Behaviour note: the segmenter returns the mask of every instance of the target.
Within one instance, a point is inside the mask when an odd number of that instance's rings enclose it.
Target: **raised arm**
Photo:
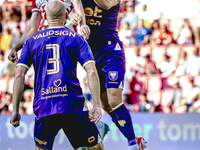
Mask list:
[[[94,0],[96,4],[104,9],[108,10],[112,7],[118,4],[119,0]]]
[[[36,33],[39,26],[40,25],[41,17],[40,13],[38,11],[34,11],[32,14],[29,24],[28,28],[27,28],[19,42],[16,44],[10,53],[8,57],[9,60],[13,62],[17,61],[18,60],[17,51],[19,51],[23,46],[26,40],[31,37]]]
[[[71,0],[72,4],[73,2],[74,8],[75,13],[77,13],[79,16],[80,14],[81,19],[80,24],[80,31],[81,33],[79,34],[83,35],[87,40],[89,37],[90,33],[90,29],[86,24],[85,14],[84,9],[82,3],[82,1],[80,0]],[[73,14],[75,15],[77,15],[75,14]]]
[[[15,127],[19,126],[20,122],[18,121],[20,121],[19,106],[22,95],[23,94],[24,86],[25,75],[26,75],[28,69],[26,67],[22,66],[18,66],[16,72],[14,81],[13,90],[13,110],[12,115],[10,121],[11,124]]]
[[[91,121],[96,123],[100,120],[102,113],[101,115],[101,110],[100,93],[100,86],[98,74],[94,63],[90,62],[92,63],[89,63],[85,65],[85,69],[87,74],[89,87],[90,89],[93,100],[93,108],[91,109],[89,114]]]

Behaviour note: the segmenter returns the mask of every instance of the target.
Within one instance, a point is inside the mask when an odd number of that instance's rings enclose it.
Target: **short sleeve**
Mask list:
[[[85,65],[91,62],[94,62],[95,63],[91,49],[87,42],[82,38],[81,41],[78,52],[78,59],[80,63],[84,68],[85,66]]]
[[[32,0],[32,8],[31,12],[38,11],[40,11],[36,5],[36,4],[35,0]]]
[[[24,45],[20,56],[18,61],[17,66],[21,65],[27,68],[28,70],[33,62],[32,60],[33,60],[31,56],[30,49],[28,44],[28,40]]]

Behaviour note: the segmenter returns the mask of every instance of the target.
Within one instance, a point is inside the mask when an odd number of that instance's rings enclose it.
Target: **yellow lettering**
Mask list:
[[[62,92],[62,87],[58,87],[58,92]]]
[[[66,92],[67,92],[67,88],[66,84],[63,88],[63,91]]]
[[[38,38],[43,37],[40,33],[38,36]]]
[[[88,142],[91,143],[95,140],[95,137],[93,136],[89,138],[88,137]]]
[[[45,93],[48,94],[49,94],[49,90],[47,88]]]
[[[86,23],[89,24],[90,23],[90,19],[87,19]]]
[[[54,91],[55,94],[57,92],[57,88],[55,86]]]
[[[98,24],[99,27],[101,24],[101,22],[100,21],[96,21],[95,24],[96,26]]]
[[[59,31],[56,30],[55,33],[55,35],[59,35]]]
[[[48,32],[47,31],[45,35],[45,32],[43,32],[43,37],[44,37],[48,36]]]
[[[66,36],[68,35],[68,31],[63,31],[62,34]]]
[[[92,8],[87,7],[83,10],[85,10],[85,16],[92,16],[93,15],[93,11]]]
[[[93,25],[94,25],[94,20],[92,19],[90,19],[90,24]]]
[[[53,86],[51,88],[51,92],[54,93]]]
[[[69,36],[70,36],[72,35],[74,38],[76,33],[74,33],[70,32]]]
[[[97,8],[99,7],[97,6],[95,6],[94,17],[102,18],[102,15],[98,15],[98,13],[102,13],[102,10]]]
[[[52,31],[51,29],[49,32],[49,35],[53,35],[54,33],[53,29]]]
[[[51,93],[51,88],[49,86],[49,93]]]
[[[42,94],[40,95],[42,95],[46,94],[44,90],[43,92],[44,88],[42,88]]]
[[[37,39],[35,38],[37,37],[33,36],[34,39]]]

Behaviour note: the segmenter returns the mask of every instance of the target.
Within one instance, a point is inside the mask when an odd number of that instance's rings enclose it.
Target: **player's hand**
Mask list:
[[[16,61],[18,61],[17,51],[15,49],[11,49],[13,50],[9,53],[8,58],[10,61],[14,63]]]
[[[95,122],[96,123],[101,119],[102,115],[101,108],[99,107],[94,107],[90,110],[89,114],[89,118],[91,122]]]
[[[87,39],[89,39],[90,31],[90,29],[88,25],[84,24],[82,25],[80,25],[80,34]]]
[[[18,127],[20,125],[20,121],[21,117],[19,113],[17,112],[13,112],[11,116],[10,122],[14,127]]]
[[[74,12],[71,16],[70,14],[70,21],[71,21],[73,25],[78,25],[78,24],[82,19],[82,18],[79,14],[75,13]]]

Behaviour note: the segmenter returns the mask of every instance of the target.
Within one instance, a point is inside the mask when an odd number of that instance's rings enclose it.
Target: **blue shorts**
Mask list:
[[[98,51],[93,51],[93,55],[95,59],[97,71],[100,79],[101,93],[105,92],[107,88],[119,88],[123,89],[124,80],[125,70],[125,57],[124,52],[123,50],[117,51],[113,50],[109,51],[100,50]]]
[[[74,149],[76,149],[80,147],[90,147],[94,146],[100,142],[101,140],[98,130],[94,122],[90,122],[88,112],[84,112],[82,113],[77,114],[71,113],[61,114],[57,114],[41,118],[40,120],[35,119],[34,136],[34,138],[36,146],[45,150],[51,150],[53,145],[54,139],[60,129],[64,129],[63,130]]]

